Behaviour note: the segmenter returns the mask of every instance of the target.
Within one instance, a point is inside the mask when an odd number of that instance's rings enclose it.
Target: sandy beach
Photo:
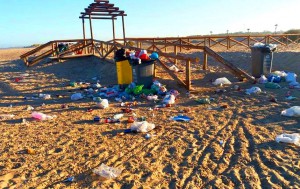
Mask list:
[[[281,89],[269,89],[260,84],[239,81],[220,64],[209,58],[209,70],[202,70],[202,64],[192,63],[192,86],[199,92],[187,93],[186,89],[180,86],[158,66],[158,81],[165,85],[168,90],[174,89],[180,92],[175,104],[171,107],[155,109],[155,105],[161,104],[141,98],[135,98],[136,105],[132,106],[133,112],[125,113],[120,123],[101,123],[92,121],[96,115],[102,118],[112,117],[122,112],[121,102],[116,101],[115,98],[109,98],[109,107],[105,109],[97,108],[93,99],[88,97],[77,101],[72,101],[70,96],[88,86],[84,83],[99,83],[103,86],[117,85],[116,68],[112,63],[104,62],[96,57],[81,58],[57,62],[44,62],[29,68],[19,59],[20,55],[31,50],[27,48],[0,50],[0,115],[15,115],[10,117],[2,117],[0,123],[0,188],[152,188],[300,188],[300,147],[292,144],[275,142],[275,136],[285,133],[300,133],[300,118],[280,116],[282,111],[293,106],[300,106],[300,89],[289,89],[287,82],[280,82]],[[300,78],[300,45],[292,45],[288,47],[281,47],[274,53],[273,70],[295,72]],[[251,54],[248,48],[234,48],[229,50],[214,49],[226,59],[251,74]],[[132,125],[126,121],[134,113],[138,119],[145,117],[148,122],[155,124],[156,128],[148,133],[152,136],[148,140],[143,133],[123,133]],[[106,179],[95,174],[93,170],[102,164],[123,170],[116,179]],[[42,121],[35,120],[30,116],[35,110],[54,117],[54,119]],[[220,87],[214,86],[211,82],[220,77],[227,77],[233,84]],[[193,119],[188,122],[176,122],[169,118],[183,114]],[[260,87],[263,93],[246,95],[245,90],[254,86]],[[211,104],[200,104],[194,99],[213,98]],[[40,94],[51,94],[51,99],[31,98]],[[189,52],[184,53],[202,58],[202,52]],[[286,100],[287,93],[297,98],[293,100]],[[71,81],[83,83],[74,87],[70,86]],[[74,177],[73,182],[63,182],[69,177]],[[241,90],[233,89],[236,84]],[[219,88],[225,92],[216,93]],[[273,97],[278,102],[270,102]],[[179,69],[184,67],[179,64]]]

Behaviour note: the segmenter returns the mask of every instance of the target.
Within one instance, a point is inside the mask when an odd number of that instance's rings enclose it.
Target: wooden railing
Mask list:
[[[224,66],[241,80],[246,79],[253,81],[253,77],[224,59],[224,58],[207,46],[200,46],[199,44],[187,43],[178,44],[173,42],[144,40],[136,43],[132,43],[128,40],[125,45],[122,40],[114,40],[108,41],[92,40],[73,39],[71,40],[59,40],[51,41],[32,50],[22,55],[21,58],[27,66],[33,66],[44,58],[51,57],[59,60],[68,58],[95,55],[103,59],[107,59],[109,55],[110,55],[118,49],[121,48],[136,50],[146,49],[150,53],[157,52],[161,58],[157,62],[170,76],[180,84],[182,84],[186,89],[191,90],[191,72],[190,65],[201,61],[199,57],[192,57],[187,54],[179,54],[177,49],[192,49],[203,52],[203,56],[202,67],[204,70],[208,68],[208,56],[212,57],[217,61],[224,65]],[[166,63],[168,62],[174,63],[176,65],[180,62],[181,67],[183,65],[185,73],[184,79],[182,79],[182,75],[170,70]],[[58,43],[68,43],[69,47],[66,51],[60,52],[58,50]],[[81,51],[82,53],[77,55],[73,55],[76,51]]]
[[[164,43],[173,43],[179,45],[189,45],[200,46],[215,47],[213,46],[223,47],[229,49],[235,46],[240,46],[249,47],[259,42],[267,44],[271,44],[269,43],[284,45],[284,46],[292,44],[300,44],[300,34],[274,34],[272,35],[222,35],[224,36],[216,35],[201,36],[181,37],[171,37],[159,38],[161,37],[153,38],[126,38],[126,41],[130,41],[134,42],[140,46],[145,42],[150,43],[148,42],[157,43],[157,42]],[[180,53],[182,50],[180,47],[179,49]],[[167,51],[167,47],[163,50]],[[116,40],[121,40],[120,38]]]
[[[83,50],[82,55],[87,55],[92,54],[92,49],[93,51],[92,45],[93,41],[89,39],[88,40],[78,39],[72,39],[68,40],[59,40],[51,41],[42,45],[38,46],[37,48],[33,49],[22,55],[20,57],[24,62],[27,66],[32,66],[36,64],[42,60],[43,59],[49,57],[56,59],[61,59],[65,58],[68,54],[72,53],[76,53],[80,50]],[[68,44],[68,49],[62,52],[59,51],[58,46],[61,43]]]

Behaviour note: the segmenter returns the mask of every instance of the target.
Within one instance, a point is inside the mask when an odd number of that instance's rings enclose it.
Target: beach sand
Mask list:
[[[267,89],[262,85],[239,81],[220,64],[209,58],[209,70],[204,71],[201,64],[192,63],[192,84],[199,92],[188,94],[186,90],[175,82],[158,67],[158,80],[169,89],[176,89],[181,93],[174,106],[152,110],[156,104],[143,99],[136,99],[140,104],[132,107],[137,117],[145,116],[148,121],[155,124],[157,128],[149,132],[152,138],[146,139],[145,134],[139,133],[122,134],[124,130],[130,128],[127,118],[132,113],[126,113],[120,123],[98,123],[93,121],[94,116],[109,117],[121,112],[121,103],[109,98],[110,107],[106,109],[98,109],[92,99],[88,98],[73,102],[69,97],[76,92],[83,92],[79,88],[84,86],[73,87],[69,86],[70,81],[95,82],[99,80],[102,86],[117,84],[116,70],[113,64],[102,61],[96,57],[82,58],[42,64],[27,68],[18,56],[31,49],[0,49],[0,115],[14,114],[14,117],[0,120],[0,188],[200,188],[300,188],[300,147],[290,144],[275,142],[275,136],[284,133],[300,133],[300,118],[284,117],[279,114],[287,108],[300,105],[300,89],[289,89],[287,83],[281,83],[282,89]],[[282,70],[295,72],[300,77],[300,50],[299,45],[281,47],[274,53],[273,70]],[[232,63],[251,73],[251,58],[250,50],[245,48],[225,49],[214,49]],[[105,179],[93,173],[93,170],[103,164],[123,170],[116,179]],[[57,117],[51,120],[37,121],[31,118],[32,111],[40,112]],[[233,84],[229,86],[217,87],[210,82],[220,77],[227,77]],[[175,122],[169,118],[181,114],[194,118],[189,122]],[[246,95],[244,90],[253,86],[259,86],[265,93]],[[23,99],[40,93],[51,94],[52,99]],[[214,98],[213,103],[202,105],[196,102],[194,98],[204,98],[207,97]],[[285,96],[288,91],[298,99],[292,101],[286,100]],[[190,55],[202,57],[202,52],[185,52]],[[62,182],[66,179],[74,175],[74,182]],[[224,93],[214,93],[218,89],[226,89]],[[233,85],[238,85],[242,91],[234,90]],[[15,79],[26,73],[20,82]],[[270,102],[272,97],[277,99],[278,103]],[[26,110],[31,105],[34,110]],[[69,108],[62,108],[63,104]],[[179,64],[179,69],[184,67]]]

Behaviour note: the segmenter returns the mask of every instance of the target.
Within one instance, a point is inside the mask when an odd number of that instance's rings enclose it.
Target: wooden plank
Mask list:
[[[175,80],[181,85],[184,85],[182,86],[186,87],[186,83],[179,78],[177,76],[174,72],[169,69],[167,65],[166,65],[161,61],[158,59],[157,62],[161,64],[159,65],[162,65],[162,68]]]
[[[44,53],[38,56],[34,59],[28,63],[28,67],[31,66],[35,65],[37,63],[44,58],[52,54],[52,49],[49,49],[51,50],[47,51]]]

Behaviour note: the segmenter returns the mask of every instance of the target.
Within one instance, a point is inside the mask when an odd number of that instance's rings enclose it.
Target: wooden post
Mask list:
[[[205,51],[204,49],[203,54],[203,70],[207,70],[207,65],[208,67],[207,62],[208,56],[206,52]]]
[[[154,61],[154,70],[153,74],[154,72],[153,77],[156,78],[156,61]]]
[[[187,41],[189,45],[190,42],[190,39],[188,37]],[[186,49],[189,50],[190,50],[190,48]]]
[[[168,40],[164,39],[165,46],[164,51],[167,52],[167,48],[166,45],[167,41]]]
[[[178,46],[174,45],[174,53],[176,57],[177,54],[177,47]],[[175,66],[177,63],[177,59],[175,58],[174,61]]]
[[[124,45],[126,45],[126,41],[125,28],[124,17],[122,14],[122,23],[123,31],[123,35]]]
[[[82,19],[83,33],[84,45],[86,45],[86,40],[85,27],[85,22],[83,17]],[[87,54],[86,49],[85,47],[84,50],[84,54]]]
[[[57,51],[59,51],[58,47],[58,43],[56,42],[55,42],[56,56],[58,60],[58,56],[59,52]]]
[[[231,37],[227,36],[227,49],[231,48],[230,47],[230,38]]]
[[[102,41],[101,43],[101,50],[102,58],[104,55],[104,46]]]
[[[51,44],[52,48],[52,55],[54,58],[55,54],[55,50],[54,43]]]
[[[211,47],[211,40],[209,36],[208,41],[208,46]]]
[[[182,46],[181,48],[182,43],[182,39],[180,37],[179,42],[180,46],[179,47],[179,51],[182,52]]]
[[[191,78],[190,65],[190,60],[186,60],[186,84],[187,90],[190,90],[191,88],[191,79],[190,76]]]
[[[155,46],[155,39],[153,37],[152,42],[152,51],[156,50],[155,49],[154,44]]]
[[[246,37],[248,38],[248,47],[250,47],[250,36]]]
[[[93,33],[92,25],[91,14],[89,14],[89,18],[90,28],[91,37],[92,43],[92,54],[94,54],[94,46]]]

